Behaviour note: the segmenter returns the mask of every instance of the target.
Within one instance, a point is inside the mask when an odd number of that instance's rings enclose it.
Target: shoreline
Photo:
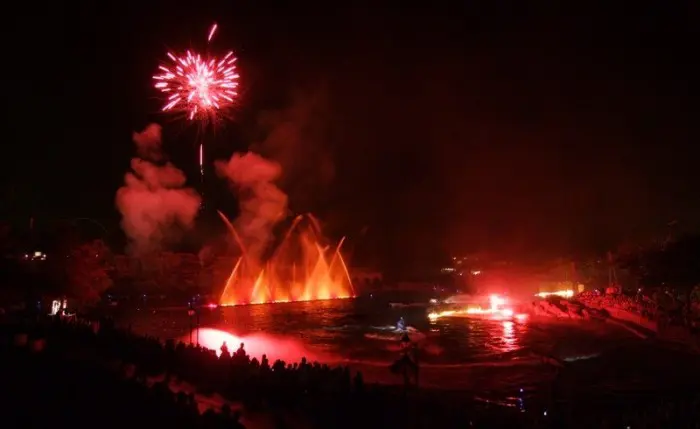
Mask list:
[[[700,336],[695,335],[683,326],[668,326],[661,329],[657,322],[648,319],[641,315],[628,310],[603,304],[593,305],[589,302],[573,301],[563,298],[557,303],[547,300],[533,301],[532,306],[537,316],[553,319],[580,321],[590,321],[596,319],[618,326],[645,340],[653,340],[665,343],[671,343],[683,346],[696,353],[700,353]]]

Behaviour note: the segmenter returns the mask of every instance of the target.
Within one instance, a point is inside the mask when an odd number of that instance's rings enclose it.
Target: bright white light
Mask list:
[[[559,296],[565,298],[570,298],[574,296],[574,291],[572,290],[560,290],[562,291],[548,292],[541,292],[534,295],[541,298],[545,298],[549,296]]]
[[[52,300],[51,312],[49,315],[53,316],[57,314],[59,311],[61,307],[61,302],[58,300]]]

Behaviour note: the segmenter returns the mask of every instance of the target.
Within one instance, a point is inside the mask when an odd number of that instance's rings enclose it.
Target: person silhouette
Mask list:
[[[241,341],[238,351],[237,349],[237,355],[241,356],[245,356],[246,354],[243,341],[242,343]]]
[[[400,317],[400,318],[396,325],[396,329],[401,331],[405,331],[406,329],[406,325],[405,321],[403,317]]]

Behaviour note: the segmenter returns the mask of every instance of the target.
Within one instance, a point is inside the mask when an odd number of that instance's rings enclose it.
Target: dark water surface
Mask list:
[[[394,381],[386,366],[398,356],[398,340],[384,329],[402,317],[421,333],[413,337],[421,342],[421,383],[432,387],[459,388],[508,393],[521,389],[540,390],[551,381],[557,372],[554,367],[542,363],[541,355],[549,355],[566,361],[568,371],[574,374],[575,382],[597,390],[644,389],[660,387],[664,384],[688,383],[696,358],[641,339],[616,326],[602,322],[561,322],[531,318],[522,322],[459,318],[429,321],[426,308],[416,307],[393,308],[386,302],[359,299],[232,307],[201,310],[199,326],[229,332],[239,337],[270,335],[297,343],[312,354],[328,356],[361,369],[370,380]],[[121,315],[118,319],[121,323],[130,324],[134,331],[163,338],[187,338],[197,318],[189,318],[185,307],[176,309],[144,309]]]

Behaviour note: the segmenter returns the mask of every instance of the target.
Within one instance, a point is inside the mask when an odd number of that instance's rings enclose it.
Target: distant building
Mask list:
[[[364,267],[351,267],[349,270],[351,280],[356,293],[361,294],[368,293],[381,287],[383,283],[383,274],[379,271]]]

